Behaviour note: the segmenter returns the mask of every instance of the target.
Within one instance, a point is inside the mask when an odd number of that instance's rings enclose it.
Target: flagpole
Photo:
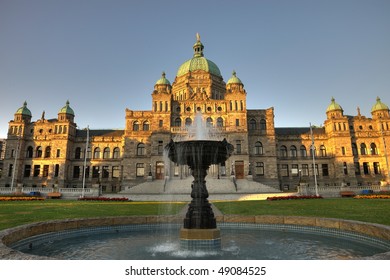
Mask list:
[[[311,123],[309,123],[310,127],[310,131],[312,143],[311,146],[312,154],[313,166],[314,176],[315,190],[316,196],[319,196],[318,192],[317,181],[316,172],[315,155],[314,137],[313,134]]]
[[[84,155],[84,167],[83,178],[82,189],[82,193],[81,197],[84,198],[85,193],[85,189],[86,173],[86,168],[87,158],[89,142],[89,126],[87,126],[86,131],[87,129],[87,134],[86,145]]]

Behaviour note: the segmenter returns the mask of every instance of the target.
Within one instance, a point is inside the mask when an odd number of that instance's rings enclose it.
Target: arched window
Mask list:
[[[75,150],[75,159],[81,159],[81,148],[79,147],[78,146]]]
[[[148,121],[145,121],[143,124],[143,130],[145,131],[149,131],[150,127],[150,125]]]
[[[100,148],[98,147],[94,149],[94,159],[99,159],[100,157]]]
[[[120,158],[120,150],[117,146],[115,149],[114,147],[113,154],[113,158],[116,159]]]
[[[133,131],[139,131],[139,122],[137,121],[136,120],[133,124]]]
[[[174,122],[174,126],[177,127],[181,127],[181,119],[180,118],[176,118]]]
[[[256,120],[254,119],[250,119],[249,124],[249,130],[255,130],[256,128]]]
[[[262,119],[261,121],[260,119],[260,129],[261,131],[265,131],[266,129],[266,120]]]
[[[192,125],[192,119],[190,118],[186,118],[185,122],[185,126],[188,127]]]
[[[294,158],[297,157],[297,150],[296,146],[292,145],[290,148],[290,156]]]
[[[314,144],[313,143],[310,147],[310,156],[312,157],[314,153],[314,156],[316,156],[316,148]]]
[[[366,155],[367,153],[367,148],[365,144],[366,143],[362,143],[360,146],[360,154],[362,155]]]
[[[287,147],[283,145],[280,147],[280,156],[283,157],[287,157]]]
[[[217,127],[223,127],[223,124],[224,122],[222,117],[218,117],[217,122]]]
[[[324,145],[321,145],[320,148],[320,156],[322,157],[326,157],[327,156],[326,149]]]
[[[39,146],[36,148],[36,157],[38,158],[42,157],[42,148],[43,147]]]
[[[26,151],[26,158],[32,158],[33,156],[33,147],[32,146],[28,146],[27,150]]]
[[[213,119],[210,117],[209,116],[206,120],[206,126],[208,127],[212,127],[213,125]]]
[[[300,156],[303,157],[307,157],[307,151],[305,146],[303,145],[301,145],[300,150]]]
[[[46,158],[50,158],[51,154],[51,146],[47,146],[45,149],[45,153],[44,157]]]
[[[377,155],[378,154],[377,147],[375,143],[371,143],[370,147],[371,149],[371,155]]]
[[[140,156],[144,156],[145,154],[145,144],[143,143],[139,143],[137,146],[137,155]]]
[[[258,140],[255,144],[254,149],[254,154],[257,155],[262,155],[263,153],[263,146],[261,142],[259,141]]]
[[[108,147],[104,148],[103,153],[103,159],[109,159],[110,157],[110,149],[111,148]]]

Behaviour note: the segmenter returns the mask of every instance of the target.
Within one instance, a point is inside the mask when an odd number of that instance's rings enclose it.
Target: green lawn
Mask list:
[[[110,202],[66,200],[44,200],[42,201],[14,201],[10,202],[0,201],[0,230],[24,224],[43,221],[76,218],[100,217],[115,216],[148,215],[168,215],[177,213],[186,205],[183,203],[175,203],[133,202]]]
[[[43,201],[0,201],[0,230],[24,224],[42,221],[75,218],[138,215],[166,215],[175,214],[185,207],[185,203],[131,202],[109,202],[87,201],[57,200],[45,200]],[[257,201],[215,202],[214,205],[225,214],[252,215],[281,215],[304,216],[312,216],[348,219],[390,225],[390,200],[380,199],[365,199],[340,198],[336,199],[297,200],[279,201]]]
[[[345,219],[390,225],[390,199],[363,199],[341,198],[326,199],[271,201],[264,200],[260,201],[222,202],[214,203],[217,208],[225,214],[252,215],[278,215],[301,216],[310,216]]]

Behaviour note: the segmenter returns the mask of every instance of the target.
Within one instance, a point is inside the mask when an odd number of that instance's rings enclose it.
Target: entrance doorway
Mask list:
[[[156,162],[156,171],[155,173],[156,179],[164,179],[165,175],[164,162],[158,161],[160,162]]]
[[[243,179],[244,177],[244,162],[242,161],[235,161],[235,174],[237,179]]]

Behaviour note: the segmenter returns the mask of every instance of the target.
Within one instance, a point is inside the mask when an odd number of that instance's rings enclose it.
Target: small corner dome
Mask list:
[[[65,106],[61,108],[61,111],[60,109],[59,114],[61,113],[70,114],[68,115],[73,115],[73,116],[75,115],[73,110],[69,105],[69,101],[67,101]]]
[[[387,110],[388,112],[389,108],[386,104],[383,103],[379,97],[377,97],[376,102],[376,104],[372,107],[371,112],[372,112],[383,110]]]
[[[166,76],[165,72],[162,72],[162,75],[160,79],[156,81],[156,83],[154,84],[159,85],[171,85],[169,81],[166,77]]]
[[[337,103],[333,97],[332,96],[331,103],[327,108],[326,112],[332,111],[339,110],[343,111],[342,107]]]
[[[17,110],[15,114],[19,114],[29,116],[31,117],[32,116],[31,112],[27,107],[27,102],[25,101],[22,107],[21,107]]]
[[[236,72],[234,71],[233,70],[232,77],[228,80],[227,84],[243,84],[241,80],[236,76]]]

